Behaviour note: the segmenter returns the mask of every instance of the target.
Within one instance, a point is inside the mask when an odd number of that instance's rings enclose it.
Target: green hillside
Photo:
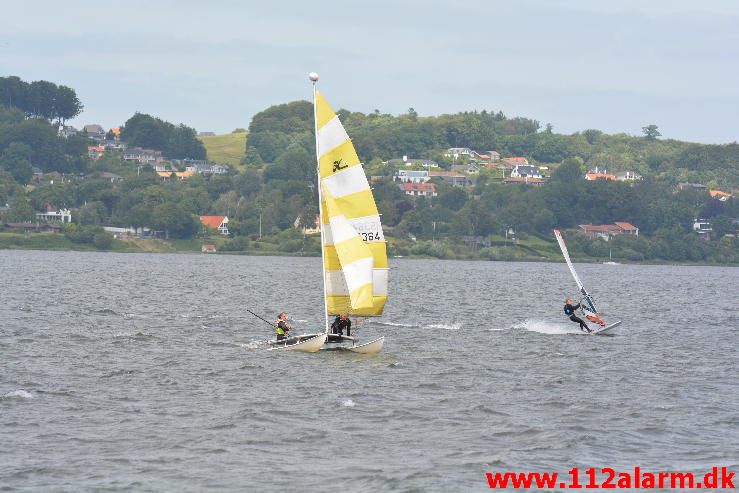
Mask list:
[[[241,162],[245,151],[247,132],[240,132],[221,135],[211,136],[199,136],[198,139],[202,141],[207,151],[207,160],[230,165],[238,171],[244,171]]]

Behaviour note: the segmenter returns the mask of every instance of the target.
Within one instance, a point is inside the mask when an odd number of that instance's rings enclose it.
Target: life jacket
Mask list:
[[[573,314],[574,312],[574,310],[571,304],[566,304],[564,307],[564,313],[569,316]]]
[[[281,328],[279,324],[283,322],[282,320],[278,320],[277,323],[276,328],[277,334],[282,335],[286,334],[285,333],[284,329],[282,327]]]

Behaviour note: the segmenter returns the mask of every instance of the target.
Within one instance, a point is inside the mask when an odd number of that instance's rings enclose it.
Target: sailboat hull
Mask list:
[[[380,352],[384,344],[384,336],[366,343],[350,347],[348,350],[359,354],[375,354]]]
[[[307,334],[289,338],[282,341],[270,341],[271,346],[270,350],[279,350],[290,351],[307,352],[311,353],[319,351],[324,344],[325,344],[327,335],[324,333],[320,333],[316,334]]]

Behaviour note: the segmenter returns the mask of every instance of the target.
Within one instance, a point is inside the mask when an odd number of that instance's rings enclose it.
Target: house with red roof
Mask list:
[[[88,156],[89,158],[93,159],[97,159],[105,153],[105,147],[101,145],[96,145],[98,146],[87,146]]]
[[[639,230],[637,227],[627,222],[616,222],[613,224],[600,225],[584,224],[579,225],[580,231],[582,233],[589,238],[601,238],[607,241],[611,238],[618,235],[629,235],[638,236]]]
[[[528,160],[524,157],[507,157],[501,159],[501,165],[507,169],[511,169],[518,165],[525,165],[523,166],[529,165]]]
[[[723,202],[727,201],[728,199],[732,197],[732,195],[728,193],[718,190],[711,190],[710,189],[709,194],[712,198],[719,200]]]
[[[203,225],[208,228],[217,230],[220,234],[225,235],[229,235],[228,226],[228,216],[200,216],[200,220]]]
[[[405,194],[413,196],[419,196],[434,197],[438,195],[436,191],[435,185],[432,183],[419,183],[407,182],[399,185],[399,187]]]
[[[585,178],[585,180],[592,181],[600,179],[607,180],[615,181],[617,180],[616,176],[611,174],[605,173],[586,173]]]

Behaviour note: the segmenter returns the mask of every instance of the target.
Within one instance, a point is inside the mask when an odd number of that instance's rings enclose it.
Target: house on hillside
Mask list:
[[[393,175],[393,181],[397,181],[401,183],[423,183],[428,182],[430,178],[429,171],[421,170],[408,170],[398,169]]]
[[[430,178],[437,177],[454,186],[460,186],[465,187],[474,185],[474,180],[472,177],[455,172],[451,171],[430,171],[429,174]]]
[[[639,181],[643,179],[642,175],[634,171],[620,171],[615,174],[616,180],[619,181]]]
[[[686,182],[682,182],[677,185],[678,190],[683,191],[688,190],[699,191],[705,191],[709,189],[706,185]]]
[[[398,166],[420,166],[426,169],[439,167],[438,163],[432,160],[425,159],[419,158],[409,158],[408,156],[404,156],[401,158],[392,159],[383,163],[383,164],[387,165]]]
[[[459,173],[474,174],[478,174],[480,170],[480,166],[477,163],[471,162],[468,164],[459,164],[451,166],[451,171]]]
[[[162,163],[164,159],[162,152],[150,149],[145,149],[138,147],[126,149],[123,153],[123,159],[127,161],[133,161],[152,166]]]
[[[65,126],[60,126],[58,130],[58,134],[60,137],[69,138],[69,137],[77,135],[79,132],[75,127],[71,126]]]
[[[432,183],[415,183],[410,182],[406,183],[399,184],[399,188],[407,195],[413,196],[417,196],[434,197],[438,195],[436,191],[435,185]]]
[[[704,239],[709,240],[713,233],[712,225],[708,220],[704,219],[695,219],[693,225],[693,231],[700,237]]]
[[[709,193],[711,197],[720,201],[725,202],[732,197],[732,195],[728,193],[718,190],[710,190]]]
[[[229,165],[222,165],[208,162],[204,160],[183,159],[180,163],[184,165],[186,170],[196,174],[213,175],[224,175],[228,173],[229,169]]]
[[[472,150],[468,148],[454,148],[450,148],[445,152],[444,156],[450,158],[457,160],[461,157],[472,158]]]
[[[178,172],[180,171],[157,171],[157,174],[162,182],[165,182],[173,178],[180,180],[184,180],[191,177],[195,175],[195,173],[190,171]]]
[[[104,146],[100,145],[96,146],[87,146],[88,156],[89,158],[93,159],[97,159],[102,156],[105,152],[106,150]]]
[[[580,231],[582,233],[589,238],[601,238],[607,241],[611,238],[618,235],[629,235],[638,236],[639,230],[636,226],[626,222],[615,222],[614,224],[600,225],[583,224],[579,225]]]
[[[228,226],[228,216],[200,216],[200,220],[203,225],[208,228],[218,230],[219,234],[225,235],[229,235]]]
[[[590,172],[585,174],[585,180],[592,181],[601,179],[603,180],[607,180],[616,181],[616,176],[611,174],[603,173],[594,173]]]
[[[216,245],[212,243],[203,243],[201,247],[201,252],[204,253],[215,253],[217,252]]]
[[[500,161],[500,154],[496,151],[489,151],[481,152],[471,151],[471,161],[473,161],[481,164],[485,164],[494,163]]]
[[[88,124],[83,127],[82,132],[87,134],[87,136],[95,140],[101,141],[105,139],[106,132],[102,126],[98,124]]]
[[[39,221],[53,222],[68,223],[72,222],[72,217],[71,213],[69,209],[64,208],[57,210],[46,210],[48,212],[36,213],[36,220]]]
[[[528,160],[524,157],[505,157],[507,158],[502,158],[500,162],[502,167],[504,167],[507,169],[512,169],[516,166],[521,165],[525,165],[525,166],[529,165]]]
[[[510,174],[510,178],[533,178],[542,179],[543,177],[539,167],[531,165],[520,165],[516,164],[513,168]]]

